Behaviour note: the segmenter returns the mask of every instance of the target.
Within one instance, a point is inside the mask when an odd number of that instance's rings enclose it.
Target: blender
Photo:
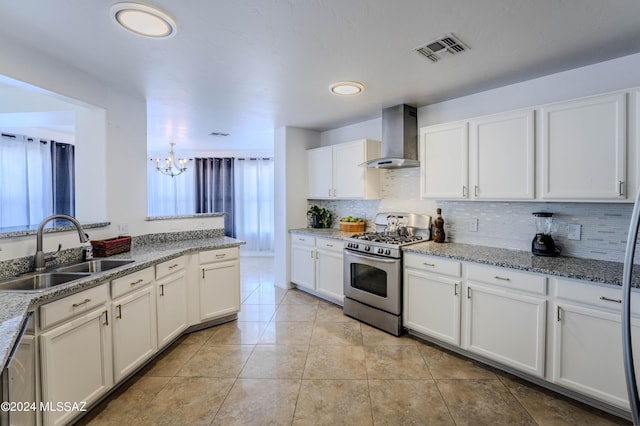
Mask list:
[[[536,212],[532,213],[535,218],[536,234],[532,241],[532,254],[540,256],[557,256],[560,252],[560,248],[556,246],[551,234],[556,231],[557,231],[558,225],[553,219],[553,213],[547,212]]]

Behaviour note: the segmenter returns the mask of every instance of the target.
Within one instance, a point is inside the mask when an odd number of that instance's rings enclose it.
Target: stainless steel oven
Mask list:
[[[357,234],[345,239],[343,275],[344,283],[344,300],[343,313],[397,336],[402,334],[402,246],[428,240],[430,220],[429,216],[396,213],[392,214],[382,213],[376,216],[376,232]],[[408,227],[412,232],[406,232]],[[398,232],[404,228],[405,232]]]

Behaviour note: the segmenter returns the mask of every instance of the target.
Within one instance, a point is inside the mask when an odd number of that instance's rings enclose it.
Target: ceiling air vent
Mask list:
[[[424,45],[414,49],[417,53],[425,57],[435,63],[442,59],[446,54],[453,55],[463,53],[470,48],[452,34],[445,35],[439,39],[432,41]]]

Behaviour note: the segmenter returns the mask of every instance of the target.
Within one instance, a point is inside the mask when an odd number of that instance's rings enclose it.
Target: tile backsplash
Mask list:
[[[420,200],[419,168],[382,170],[382,200],[309,200],[309,204],[316,204],[331,210],[336,218],[333,225],[337,229],[339,217],[352,216],[363,217],[368,220],[368,230],[374,229],[372,220],[377,212],[411,212],[428,214],[435,218],[436,207],[442,209],[448,241],[527,251],[531,249],[531,241],[536,231],[533,212],[540,211],[552,212],[559,229],[552,235],[557,245],[562,248],[562,254],[566,256],[623,262],[629,222],[633,205],[629,203],[620,204],[606,203],[497,202],[426,200]],[[571,240],[567,238],[569,224],[581,224],[581,240]],[[477,221],[477,232],[470,231],[470,222]]]

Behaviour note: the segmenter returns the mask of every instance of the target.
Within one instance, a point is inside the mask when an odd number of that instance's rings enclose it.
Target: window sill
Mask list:
[[[27,227],[0,228],[0,239],[36,235],[38,225]],[[74,225],[68,225],[70,226],[44,227],[44,233],[51,233],[73,231],[77,230]],[[95,223],[81,224],[84,230],[106,227],[110,225],[110,222],[101,222]]]
[[[224,212],[217,212],[215,213],[210,213],[192,214],[186,215],[166,216],[162,216],[146,217],[145,220],[148,221],[166,220],[185,219],[195,218],[218,217],[222,217],[228,214]]]

